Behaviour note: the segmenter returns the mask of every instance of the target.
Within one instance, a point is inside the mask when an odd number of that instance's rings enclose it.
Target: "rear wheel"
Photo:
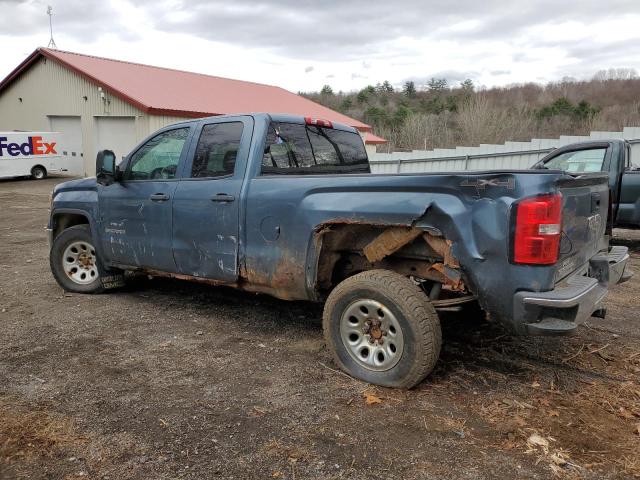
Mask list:
[[[441,344],[441,331],[437,313],[422,290],[408,278],[394,272],[383,270],[373,270],[358,274],[343,281],[330,294],[325,305],[323,320],[325,338],[337,364],[350,375],[371,383],[389,387],[410,388],[422,381],[433,369],[439,356]]]
[[[50,262],[51,270],[56,280],[65,290],[80,293],[97,293],[103,291],[103,287],[99,272],[97,255],[88,225],[76,225],[65,230],[55,238],[50,254]]]
[[[46,170],[44,167],[40,166],[36,166],[32,168],[31,173],[31,178],[38,180],[46,178],[47,174]]]

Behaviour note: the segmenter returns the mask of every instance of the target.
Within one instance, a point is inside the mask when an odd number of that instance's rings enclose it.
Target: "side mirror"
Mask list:
[[[103,150],[98,152],[96,160],[96,177],[99,184],[107,186],[117,181],[116,157],[113,151],[107,150]]]

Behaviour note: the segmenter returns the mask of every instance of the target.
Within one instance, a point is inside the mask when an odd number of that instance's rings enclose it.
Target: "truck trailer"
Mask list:
[[[0,132],[0,178],[30,177],[34,179],[45,179],[49,173],[58,172],[66,172],[65,159],[58,146],[62,134],[55,132]]]

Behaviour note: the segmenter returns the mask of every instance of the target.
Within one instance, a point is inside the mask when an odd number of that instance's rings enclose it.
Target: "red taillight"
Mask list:
[[[333,128],[332,122],[328,120],[314,118],[312,117],[305,117],[305,123],[308,125],[312,125],[320,127],[331,128]]]
[[[561,232],[562,197],[559,193],[552,195],[545,195],[523,200],[517,206],[515,225],[513,256],[514,263],[533,264],[554,264],[558,260],[558,256]]]

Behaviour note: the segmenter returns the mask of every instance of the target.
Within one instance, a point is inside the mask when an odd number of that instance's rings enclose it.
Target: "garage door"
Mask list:
[[[127,155],[136,144],[135,125],[135,117],[96,117],[97,135],[97,151],[108,149],[114,152],[119,162],[123,157]]]
[[[58,151],[63,157],[63,168],[65,168],[71,173],[78,175],[84,175],[83,152],[83,148],[81,122],[80,116],[49,116],[51,132],[62,132],[61,139],[58,146]]]

